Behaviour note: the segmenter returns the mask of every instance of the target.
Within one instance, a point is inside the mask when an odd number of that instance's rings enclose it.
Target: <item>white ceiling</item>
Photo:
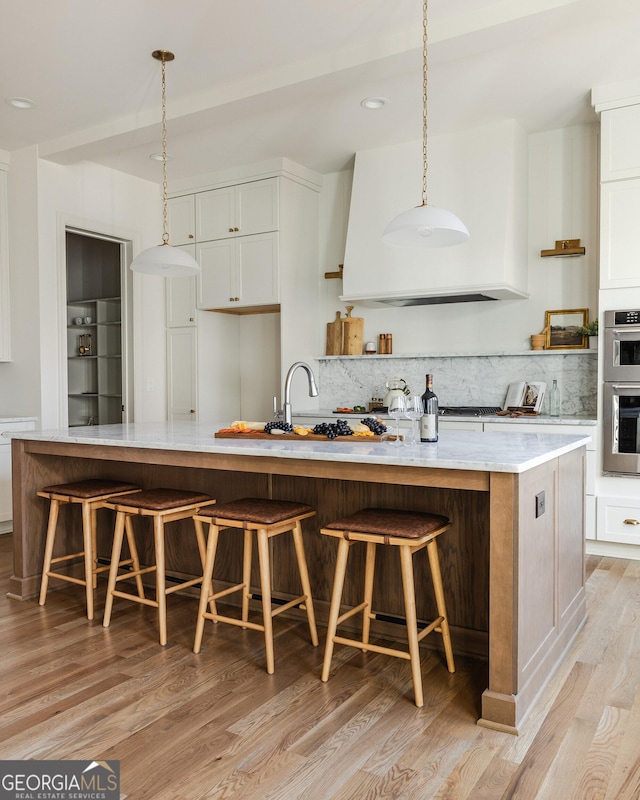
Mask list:
[[[0,149],[8,151],[38,144],[40,156],[63,164],[86,158],[153,181],[160,180],[161,165],[148,157],[160,149],[160,64],[150,57],[154,49],[171,49],[177,58],[167,66],[169,181],[282,156],[324,173],[348,167],[356,150],[418,138],[421,134],[421,77],[422,3],[416,0],[193,0],[0,0],[3,40],[0,56]],[[529,132],[544,130],[596,120],[589,101],[593,86],[640,78],[640,1],[628,0],[429,0],[429,130],[433,134],[509,117],[518,118]],[[390,103],[378,112],[362,110],[360,100],[370,95],[386,96]],[[21,112],[3,102],[10,96],[29,97],[37,106]]]

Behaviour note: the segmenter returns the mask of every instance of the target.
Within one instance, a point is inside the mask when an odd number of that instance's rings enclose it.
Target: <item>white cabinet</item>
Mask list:
[[[167,329],[167,382],[168,420],[193,420],[197,418],[197,333],[194,327],[174,328]]]
[[[196,315],[197,297],[197,278],[196,275],[165,278],[166,320],[167,327],[196,326],[197,319]],[[189,245],[182,248],[195,258],[195,245]]]
[[[196,240],[200,242],[218,239],[252,235],[258,233],[270,232],[278,229],[278,185],[276,177],[198,193],[195,197],[196,229]]]
[[[195,202],[193,194],[170,198],[168,201],[168,226],[170,237],[170,245],[175,246],[186,245],[195,243]]]
[[[267,233],[201,243],[196,247],[196,258],[201,268],[198,284],[197,306],[202,309],[233,309],[277,304],[279,299],[278,271],[278,233]]]
[[[11,531],[12,509],[12,482],[11,459],[11,440],[3,436],[3,432],[33,430],[35,426],[35,418],[25,418],[20,420],[4,421],[0,419],[0,533]]]
[[[640,148],[638,144],[640,140],[640,105],[629,105],[601,112],[601,181],[605,182],[609,181],[640,177]]]
[[[600,268],[600,289],[640,287],[640,261],[637,256],[637,227],[640,216],[640,178],[608,183],[602,183],[601,188]]]
[[[636,497],[608,497],[600,496],[597,500],[597,515],[598,541],[614,542],[623,544],[640,545],[640,499]]]

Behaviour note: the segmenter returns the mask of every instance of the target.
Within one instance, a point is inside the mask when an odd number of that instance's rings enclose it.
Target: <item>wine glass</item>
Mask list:
[[[423,403],[421,395],[414,394],[407,397],[406,400],[405,415],[411,422],[411,434],[410,438],[406,443],[407,445],[412,446],[418,443],[418,423],[423,413]]]
[[[396,446],[399,446],[401,442],[400,437],[400,430],[399,423],[401,418],[405,416],[406,406],[406,398],[403,394],[393,395],[389,401],[388,410],[389,415],[395,420],[396,426],[396,437],[395,442]]]

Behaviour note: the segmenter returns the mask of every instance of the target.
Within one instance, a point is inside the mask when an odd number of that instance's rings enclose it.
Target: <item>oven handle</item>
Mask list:
[[[614,383],[607,383],[606,385],[610,386],[612,389],[617,390],[628,389],[638,391],[640,391],[640,384],[636,383],[620,383],[622,384]]]

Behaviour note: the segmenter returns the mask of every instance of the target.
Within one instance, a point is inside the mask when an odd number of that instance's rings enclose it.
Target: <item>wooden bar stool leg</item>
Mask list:
[[[249,606],[251,595],[251,590],[250,586],[251,578],[252,552],[253,542],[252,531],[248,529],[244,531],[243,554],[243,567],[242,580],[243,584],[242,593],[242,619],[245,623],[248,620]]]
[[[50,571],[54,545],[55,541],[55,534],[57,525],[59,508],[59,501],[55,499],[51,499],[48,525],[47,529],[44,559],[39,604],[41,606],[45,604],[49,578],[48,573]]]
[[[265,644],[267,670],[268,674],[273,674],[275,669],[274,661],[272,603],[271,602],[271,585],[269,556],[268,535],[266,529],[258,529],[257,533],[258,541],[258,549],[260,578],[262,598],[263,620]]]
[[[118,512],[116,518],[110,566],[103,621],[103,627],[109,627],[113,603],[113,592],[115,589],[119,563],[122,546],[125,523],[125,516],[124,512]]]
[[[129,552],[131,560],[134,573],[138,573],[140,569],[140,565],[132,522],[130,515],[125,515],[125,527]],[[138,595],[141,599],[145,597],[144,588],[141,575],[136,574],[135,579]]]
[[[209,586],[211,585],[218,539],[219,529],[215,524],[211,523],[210,525],[204,564],[196,628],[193,651],[196,654],[200,652],[202,642],[205,620],[204,616],[207,606],[209,595]]]
[[[438,615],[443,618],[440,626],[441,630],[448,669],[450,673],[455,673],[455,667],[444,593],[441,575],[437,543],[435,539],[427,543],[427,549],[430,565]]]
[[[301,524],[298,519],[292,532],[298,565],[303,594],[306,596],[304,601],[309,625],[312,644],[318,646],[318,638],[309,577],[304,547]]]
[[[82,520],[84,559],[85,579],[86,607],[87,618],[92,621],[94,617],[94,589],[93,584],[95,575],[94,570],[94,559],[92,527],[92,523],[95,519],[92,514],[92,510],[89,502],[85,501],[81,502],[82,512]]]
[[[373,613],[372,604],[376,551],[376,542],[367,542],[366,553],[364,593],[364,601],[367,605],[363,611],[362,640],[365,644],[369,643],[370,625]]]
[[[423,694],[417,623],[417,616],[415,600],[415,592],[412,555],[410,546],[406,545],[399,546],[400,554],[402,579],[404,594],[406,623],[411,666],[414,688],[415,706],[423,707]]]
[[[160,644],[164,646],[167,642],[166,594],[165,556],[164,541],[164,524],[162,519],[159,515],[155,515],[153,520],[154,526],[154,535],[156,570],[156,599],[158,610]]]
[[[98,565],[97,532],[97,508],[93,505],[91,508],[91,537],[92,559],[92,586],[95,591],[97,588],[97,576],[96,569]]]
[[[206,542],[204,534],[202,522],[194,517],[193,519],[201,564],[202,570],[204,574],[204,568],[206,556]],[[211,599],[209,602],[211,613],[216,614],[216,609],[215,600]],[[213,584],[211,580],[209,588],[208,589],[210,598],[214,593]]]
[[[328,681],[331,665],[332,657],[334,646],[334,638],[336,633],[348,556],[350,545],[348,541],[340,538],[338,548],[328,624],[322,674],[320,679],[324,682]]]

